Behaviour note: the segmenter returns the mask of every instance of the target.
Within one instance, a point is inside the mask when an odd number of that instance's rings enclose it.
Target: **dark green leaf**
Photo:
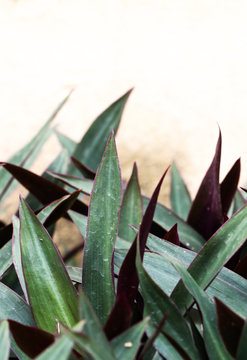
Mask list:
[[[210,284],[224,265],[232,256],[244,242],[247,237],[247,206],[245,206],[238,212],[219,229],[205,245],[198,254],[189,267],[188,270],[191,275],[199,285],[200,287],[205,288]],[[172,298],[180,309],[191,306],[192,301],[191,297],[181,281],[180,281],[174,290],[172,296]]]
[[[0,346],[1,356],[1,360],[8,360],[9,356],[10,348],[10,338],[8,322],[5,320],[4,320],[0,322]]]
[[[114,351],[115,355],[118,360],[134,360],[137,352],[140,346],[141,340],[147,325],[149,319],[147,318],[137,324],[133,326],[123,333],[113,339],[111,342],[112,347]]]
[[[50,124],[62,108],[69,98],[71,93],[58,105],[58,106],[51,116],[48,120],[38,132],[29,143],[22,148],[22,149],[9,159],[10,163],[18,165],[25,166],[25,168],[29,168],[31,166],[38,155],[43,145],[49,136],[50,136],[51,132],[50,127],[49,129]],[[0,169],[0,198],[2,202],[15,187],[17,184],[16,182],[12,183],[12,176],[3,169]]]
[[[97,172],[92,193],[91,193],[86,239],[83,263],[83,288],[102,324],[105,322],[111,310],[115,300],[115,295],[112,270],[113,252],[115,243],[117,236],[121,196],[121,178],[119,164],[115,146],[113,132],[110,137],[100,166]]]
[[[78,159],[78,160],[91,170],[96,171],[99,165],[103,155],[106,146],[107,140],[113,128],[116,134],[118,128],[123,111],[127,100],[130,94],[131,90],[130,90],[115,102],[102,113],[94,122],[90,127],[77,146],[72,156]],[[71,167],[69,173],[72,175],[76,175],[74,168],[75,167]]]
[[[179,238],[181,243],[190,249],[198,252],[205,243],[205,239],[197,232],[183,220],[166,207],[158,203],[155,212],[154,217],[154,221],[161,225],[164,229],[168,230],[172,228],[176,223],[178,227],[178,232]],[[144,210],[146,208],[149,200],[147,198],[143,197]]]
[[[141,196],[140,187],[138,181],[137,168],[135,163],[134,165],[132,174],[126,189],[124,193],[123,200],[121,208],[120,220],[119,231],[118,236],[131,242],[133,241],[136,235],[132,228],[128,224],[133,225],[139,228],[142,218],[142,200]]]
[[[195,299],[200,309],[202,315],[203,321],[203,330],[206,348],[209,356],[210,360],[217,360],[221,359],[228,360],[232,359],[231,355],[227,351],[221,338],[219,334],[219,330],[217,326],[217,320],[216,311],[214,303],[210,300],[206,293],[201,289],[192,277],[188,272],[183,266],[179,264],[174,262],[173,264],[179,273],[187,289]]]
[[[238,159],[228,173],[220,185],[221,196],[222,206],[222,210],[224,214],[228,214],[227,213],[237,190],[240,174],[240,159]]]
[[[175,163],[173,163],[171,168],[172,172],[171,179],[171,187],[170,198],[172,210],[178,215],[181,219],[186,220],[188,216],[191,205],[191,198],[188,190],[186,184],[185,184]]]
[[[246,360],[247,348],[247,321],[246,319],[239,343],[237,352],[237,356],[236,359],[239,360]]]
[[[56,328],[55,319],[61,320],[68,326],[72,326],[78,321],[78,299],[77,294],[71,282],[60,255],[53,243],[49,235],[45,229],[34,214],[26,204],[24,200],[20,198],[21,243],[21,251],[23,270],[30,304],[36,321],[38,326],[43,329],[50,332],[54,332]]]

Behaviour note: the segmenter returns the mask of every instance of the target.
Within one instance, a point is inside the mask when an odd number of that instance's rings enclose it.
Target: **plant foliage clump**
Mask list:
[[[0,199],[2,203],[18,184],[22,184],[29,192],[25,199],[20,197],[18,210],[9,224],[2,223],[0,229],[0,344],[1,360],[10,358],[47,360],[52,359],[70,360],[81,359],[109,360],[126,359],[132,360],[183,359],[245,359],[247,352],[247,242],[247,209],[244,191],[238,188],[241,160],[237,161],[220,183],[221,133],[216,146],[215,154],[195,197],[192,199],[175,163],[165,171],[150,198],[143,196],[139,184],[137,167],[134,163],[132,174],[127,184],[122,179],[115,141],[115,137],[127,99],[130,94],[130,90],[110,106],[95,120],[79,143],[56,131],[51,127],[52,121],[68,99],[64,100],[34,138],[7,162],[1,162],[0,177]],[[53,240],[54,224],[63,216],[80,229],[81,244],[62,256]],[[29,171],[30,167],[48,138],[55,131],[63,150],[41,176]],[[157,202],[162,183],[166,180],[166,172],[171,171],[171,209]],[[72,258],[79,251],[82,255],[82,264],[76,264]]]

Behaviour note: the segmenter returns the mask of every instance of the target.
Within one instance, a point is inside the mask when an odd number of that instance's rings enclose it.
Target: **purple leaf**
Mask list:
[[[93,170],[89,169],[86,165],[82,164],[79,160],[72,156],[71,159],[73,163],[80,172],[85,178],[94,179],[96,174]]]
[[[235,272],[240,275],[246,279],[247,279],[247,254],[242,258],[240,259],[234,270],[234,272]]]
[[[233,199],[236,192],[239,180],[240,174],[240,168],[241,166],[240,159],[238,159],[228,173],[222,182],[220,186],[221,196],[222,208],[223,214],[227,214],[228,211]]]
[[[16,343],[23,352],[30,357],[33,358],[37,356],[55,341],[55,336],[50,333],[43,330],[37,327],[33,327],[22,324],[12,320],[8,320],[10,329]]]
[[[235,313],[233,311],[217,298],[215,298],[216,308],[218,321],[218,325],[221,336],[225,344],[227,349],[230,353],[235,358],[239,341],[240,339],[241,333],[244,326],[244,320]]]
[[[219,181],[219,173],[221,153],[221,134],[220,132],[216,148],[215,155],[211,164],[202,182],[195,198],[193,202],[189,213],[187,223],[197,230],[207,241],[224,222],[223,215],[221,199],[221,193]]]
[[[49,180],[30,171],[15,165],[7,163],[1,162],[0,164],[7,170],[25,187],[42,203],[46,205],[64,196],[70,194],[66,190],[54,183]],[[82,214],[87,215],[87,206],[77,199],[72,207],[72,209]]]
[[[136,257],[136,251],[137,237],[136,237],[129,250],[123,262],[119,272],[118,282],[117,289],[117,299],[124,294],[130,305],[132,307],[135,298],[137,294],[139,282],[137,272],[135,261]],[[138,236],[140,243],[140,249],[141,259],[143,259],[147,238],[150,230],[158,197],[161,186],[168,169],[167,169],[163,175],[156,188],[151,198],[144,215],[141,223]]]
[[[174,245],[180,246],[179,236],[178,233],[177,228],[177,224],[176,224],[165,234],[164,239],[171,243],[176,244]]]
[[[124,292],[117,297],[116,301],[112,310],[104,326],[104,331],[108,339],[109,341],[130,327],[132,318],[132,314],[133,312],[125,293]]]

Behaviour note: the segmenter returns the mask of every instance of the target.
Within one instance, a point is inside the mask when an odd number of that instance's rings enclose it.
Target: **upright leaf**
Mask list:
[[[232,256],[244,242],[247,237],[247,206],[245,206],[238,212],[221,227],[204,246],[190,265],[188,269],[189,273],[193,277],[200,287],[205,288],[210,284],[224,265]],[[192,301],[191,297],[181,281],[180,281],[175,288],[172,294],[172,298],[180,309],[184,309],[184,307],[188,307],[191,305]]]
[[[163,329],[168,334],[179,344],[190,357],[192,359],[198,359],[198,354],[193,341],[188,325],[182,315],[168,295],[166,295],[150,277],[142,265],[140,253],[138,251],[136,258],[136,262],[142,295],[144,299],[144,314],[151,316],[150,323],[158,326],[166,313],[168,315]],[[166,358],[171,359],[180,359],[179,354],[167,338],[160,334],[154,343],[159,352]],[[148,334],[152,333],[153,329],[149,327],[148,330]]]
[[[214,158],[202,182],[195,198],[193,202],[189,213],[187,222],[205,238],[206,240],[210,238],[215,231],[222,225],[224,221],[222,208],[220,187],[219,180],[220,161],[221,155],[221,134],[219,134],[219,137]]]
[[[222,210],[225,215],[228,211],[236,193],[240,175],[240,159],[238,159],[228,173],[220,185],[221,198],[222,204]]]
[[[142,337],[144,333],[149,319],[145,317],[145,319],[133,326],[123,333],[113,339],[111,342],[116,358],[119,360],[125,359],[126,360],[134,360],[137,352],[140,346]]]
[[[210,359],[215,360],[221,359],[228,360],[233,359],[226,349],[223,342],[221,336],[220,338],[219,330],[217,326],[217,321],[216,310],[214,304],[208,297],[205,292],[201,289],[192,277],[186,270],[183,266],[179,264],[174,262],[174,265],[181,276],[184,283],[187,289],[191,294],[193,296],[199,307],[202,315],[203,321],[203,329],[205,341],[206,348]]]
[[[8,360],[9,356],[10,348],[10,337],[8,323],[5,319],[4,321],[0,322],[0,346],[1,356],[1,360]]]
[[[50,129],[50,125],[53,120],[62,108],[69,98],[71,93],[65,98],[58,106],[47,121],[33,138],[30,142],[9,159],[9,162],[13,164],[25,166],[27,168],[29,168],[35,160],[41,149],[41,148],[51,133]],[[11,175],[7,173],[4,169],[0,169],[0,198],[2,202],[7,196],[14,188],[18,184],[16,183],[12,184]]]
[[[141,196],[140,187],[138,181],[137,168],[135,163],[134,165],[131,177],[127,185],[127,187],[124,193],[123,200],[121,208],[120,220],[119,231],[119,236],[122,238],[127,240],[131,242],[133,241],[136,235],[132,228],[128,225],[133,225],[139,228],[142,218],[142,200]]]
[[[89,213],[83,263],[83,288],[102,324],[105,322],[110,312],[115,300],[115,295],[112,270],[113,268],[113,254],[115,242],[117,237],[121,196],[121,178],[119,165],[113,133],[110,137],[100,166],[97,172],[92,193],[90,199]]]
[[[23,269],[29,300],[36,323],[40,328],[50,332],[54,332],[56,328],[55,319],[61,320],[69,327],[73,326],[78,321],[78,298],[75,290],[69,277],[60,255],[48,233],[34,214],[22,198],[20,200],[20,210],[19,208],[21,227],[21,252]]]
[[[218,321],[218,325],[220,332],[222,338],[228,351],[234,358],[236,355],[237,349],[241,334],[244,327],[244,320],[235,313],[228,307],[222,302],[219,299],[215,298],[215,301]]]
[[[244,360],[246,359],[247,347],[247,320],[245,320],[245,322],[244,327],[242,331],[241,336],[239,343],[237,352],[237,356],[236,359],[239,360]]]
[[[195,230],[182,219],[169,209],[163,205],[158,203],[155,212],[154,217],[154,221],[163,227],[166,231],[172,228],[176,223],[180,242],[188,248],[194,251],[198,252],[205,243],[205,239]],[[144,211],[148,205],[149,199],[143,196]]]
[[[104,152],[105,147],[109,136],[113,128],[116,134],[126,102],[130,94],[131,90],[130,90],[115,102],[102,113],[94,122],[83,137],[74,150],[73,157],[77,158],[78,160],[91,170],[96,171],[99,165]],[[75,169],[72,165],[69,171],[71,175],[75,174]]]
[[[172,210],[181,218],[186,221],[191,205],[191,198],[188,190],[186,184],[185,184],[175,163],[173,163],[171,168],[172,172],[171,179],[171,189],[170,198]]]

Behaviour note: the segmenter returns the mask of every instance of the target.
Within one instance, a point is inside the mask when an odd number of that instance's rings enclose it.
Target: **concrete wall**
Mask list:
[[[242,156],[242,186],[247,178],[246,160],[247,108],[247,50],[247,2],[239,0],[131,0],[0,0],[0,7],[0,100],[1,143],[0,150],[0,159],[5,160],[31,137],[70,89],[75,88],[75,92],[57,120],[61,131],[78,140],[94,118],[107,106],[131,87],[135,87],[124,115],[117,141],[124,178],[129,175],[133,161],[137,160],[143,189],[149,193],[168,164],[175,159],[180,167],[193,195],[212,158],[218,134],[218,123],[221,128],[223,137],[222,177],[238,156]],[[60,149],[55,137],[42,154],[38,165],[43,168]],[[163,199],[167,190],[163,189]]]

